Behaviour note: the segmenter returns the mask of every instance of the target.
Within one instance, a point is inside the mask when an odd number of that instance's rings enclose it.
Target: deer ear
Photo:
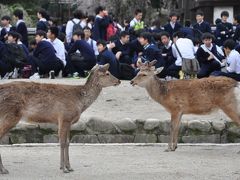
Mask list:
[[[107,64],[100,66],[99,65],[99,70],[105,72],[109,69],[110,65],[108,62]]]
[[[157,60],[152,60],[154,61],[149,62],[149,67],[153,66],[154,65],[157,63]]]
[[[97,63],[92,69],[92,71],[95,71],[99,66]]]
[[[161,73],[164,68],[165,67],[160,67],[156,69],[154,73],[155,75],[156,73],[156,75]]]

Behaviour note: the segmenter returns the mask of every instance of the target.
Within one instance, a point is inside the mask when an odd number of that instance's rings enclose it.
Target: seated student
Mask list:
[[[168,22],[165,26],[164,24],[164,31],[167,31],[170,35],[171,39],[174,33],[179,31],[182,27],[181,24],[178,23],[178,15],[176,13],[172,12],[169,17],[170,19],[169,24]]]
[[[17,22],[16,25],[16,30],[20,35],[21,33],[22,39],[22,41],[21,41],[27,48],[28,46],[28,33],[26,25],[23,19],[23,11],[19,9],[17,9],[12,13],[14,14],[14,18],[15,18]]]
[[[239,14],[234,17],[234,21],[235,23],[234,24],[236,25],[236,29],[234,33],[233,39],[238,43],[240,43],[240,14]]]
[[[225,41],[226,40],[230,38],[231,38],[233,31],[233,25],[231,23],[227,22],[228,18],[229,18],[229,14],[228,11],[223,11],[221,14],[221,23],[217,24],[216,29],[216,37],[219,41],[221,47]]]
[[[62,66],[61,60],[58,59],[55,53],[55,50],[51,43],[46,40],[46,34],[44,31],[40,30],[36,32],[35,38],[37,45],[33,53],[33,56],[30,56],[29,61],[29,62],[32,67],[32,73],[35,73],[29,78],[32,79],[39,79],[41,74],[42,75],[49,74],[50,71],[58,72],[61,70]]]
[[[194,59],[195,57],[195,49],[193,43],[190,39],[184,37],[183,33],[181,32],[177,32],[173,34],[173,40],[174,44],[172,45],[172,49],[173,55],[176,59],[175,63],[169,66],[167,70],[167,76],[170,76],[176,78],[181,78],[183,77],[179,77],[179,72],[181,71],[182,67],[182,58],[190,59]],[[178,53],[180,52],[181,54]]]
[[[84,33],[81,31],[77,31],[73,33],[73,38],[74,42],[72,46],[68,51],[69,59],[73,69],[70,71],[77,72],[81,77],[85,77],[85,72],[83,71],[88,71],[92,69],[92,67],[94,67],[96,63],[96,57],[93,49],[84,39]],[[78,51],[78,53],[75,52]]]
[[[120,72],[119,63],[116,58],[114,54],[110,51],[108,50],[106,42],[103,40],[99,40],[97,43],[97,45],[99,53],[97,60],[97,62],[99,65],[103,65],[108,63],[110,64],[109,71],[112,75],[118,78],[120,77]]]
[[[233,39],[228,39],[230,40],[226,40],[223,45],[225,53],[227,57],[227,66],[226,68],[227,72],[217,71],[214,72],[210,75],[217,76],[224,76],[232,78],[236,80],[236,81],[240,81],[240,54],[234,49],[236,44]]]
[[[93,49],[96,56],[99,54],[97,47],[97,42],[91,38],[92,32],[91,34],[91,30],[87,25],[83,30],[85,36],[85,40],[92,48]]]
[[[7,53],[6,47],[4,43],[1,40],[0,43],[0,78],[4,79],[8,79],[9,77],[9,72],[13,71],[13,67],[12,66],[9,62],[8,59],[5,58],[5,56]]]
[[[176,60],[174,56],[173,57],[172,49],[172,45],[173,43],[168,32],[164,31],[165,32],[160,33],[160,40],[162,44],[161,51],[162,49],[162,55],[164,62],[164,68],[162,72],[166,70],[167,70],[168,67],[175,63],[175,59]]]
[[[120,34],[120,38],[116,40],[112,43],[109,44],[109,48],[113,50],[112,51],[115,55],[117,59],[120,63],[125,63],[131,65],[132,63],[132,61],[130,57],[130,48],[128,43],[129,43],[130,36],[128,32],[124,31],[123,30]]]
[[[61,70],[63,70],[66,65],[66,64],[65,47],[62,41],[58,39],[59,31],[58,27],[54,26],[53,26],[49,28],[47,35],[48,39],[47,41],[51,43],[54,48],[56,53],[55,53],[57,57],[60,61],[58,62],[60,62]],[[55,72],[55,75],[58,75],[59,73],[60,72]]]
[[[202,40],[203,44],[199,47],[196,53],[196,58],[198,59],[201,68],[199,73],[197,75],[198,78],[201,78],[208,77],[212,72],[221,70],[221,63],[224,58],[224,54],[221,48],[216,45],[213,43],[214,37],[212,34],[208,33],[204,33],[202,36]]]
[[[142,53],[141,58],[140,56],[142,62],[149,61],[157,60],[157,63],[155,65],[156,68],[164,66],[164,62],[162,56],[162,54],[160,50],[156,45],[152,43],[152,37],[150,33],[146,32],[143,32],[139,37],[139,41],[140,43],[143,47],[144,48]]]

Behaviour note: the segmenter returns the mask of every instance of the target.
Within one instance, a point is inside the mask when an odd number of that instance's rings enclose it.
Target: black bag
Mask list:
[[[8,43],[10,44],[5,44],[6,46],[6,53],[4,59],[6,59],[13,67],[22,68],[27,62],[27,57],[25,53],[23,48],[20,45],[12,43]]]
[[[74,53],[70,55],[70,60],[75,62],[78,61],[83,61],[86,59],[80,54],[82,53]]]
[[[77,23],[75,23],[72,19],[73,24],[73,28],[72,33],[79,31],[82,31],[83,30],[81,24],[80,25],[81,21],[80,21]]]
[[[120,63],[120,79],[125,80],[129,80],[133,79],[135,75],[135,71],[133,67],[131,65],[123,63]]]

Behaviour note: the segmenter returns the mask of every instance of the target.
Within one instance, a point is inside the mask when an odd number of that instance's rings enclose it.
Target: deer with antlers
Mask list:
[[[235,96],[234,90],[238,85],[236,81],[230,78],[222,77],[213,77],[200,79],[182,80],[174,80],[168,81],[160,79],[157,76],[158,72],[159,74],[163,68],[159,69],[156,72],[154,65],[157,61],[151,61],[153,62],[140,63],[140,70],[135,78],[131,82],[132,86],[137,85],[146,89],[151,98],[162,105],[171,115],[170,138],[167,151],[175,151],[177,147],[178,135],[180,122],[183,114],[207,114],[213,111],[213,110],[220,109],[235,122],[240,126],[240,116],[238,112],[236,94]]]
[[[80,85],[74,86],[70,85],[50,84],[46,84],[30,82],[13,82],[0,85],[0,139],[23,118],[31,122],[48,123],[53,123],[58,125],[58,130],[60,145],[60,168],[66,173],[74,170],[70,167],[69,156],[69,149],[70,127],[79,120],[81,113],[87,109],[97,98],[104,87],[115,86],[120,84],[120,80],[111,75],[108,70],[110,64],[107,64],[102,66],[96,65],[91,71],[87,81],[84,85]],[[5,174],[9,172],[4,167],[0,155],[0,173]]]

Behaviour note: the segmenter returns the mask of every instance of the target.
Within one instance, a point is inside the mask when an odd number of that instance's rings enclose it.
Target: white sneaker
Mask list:
[[[17,79],[19,76],[18,72],[18,68],[15,68],[11,77],[13,79]]]
[[[5,79],[6,81],[6,79],[10,79],[11,75],[12,77],[13,72],[8,72],[10,73],[6,73],[4,77],[1,79]]]
[[[55,79],[55,74],[54,70],[51,70],[49,73],[49,79]]]
[[[38,73],[34,73],[33,75],[28,78],[31,80],[35,80],[40,79],[40,75]]]

